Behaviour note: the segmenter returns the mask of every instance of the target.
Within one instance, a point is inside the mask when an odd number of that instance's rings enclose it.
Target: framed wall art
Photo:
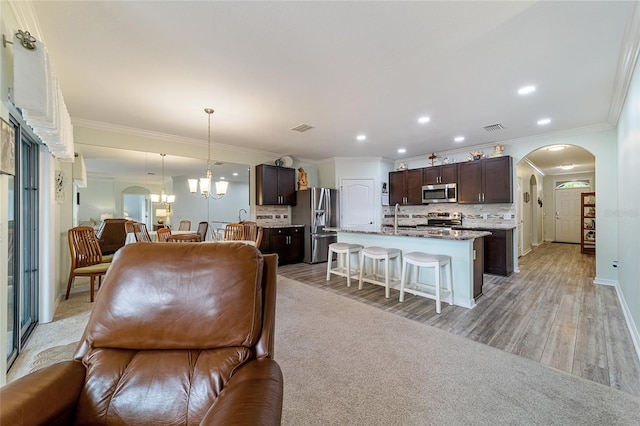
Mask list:
[[[12,126],[3,119],[0,118],[1,122],[0,129],[0,173],[6,174],[15,175],[15,134],[13,126]]]
[[[56,170],[55,175],[55,198],[58,203],[64,202],[65,198],[66,174],[60,170]]]

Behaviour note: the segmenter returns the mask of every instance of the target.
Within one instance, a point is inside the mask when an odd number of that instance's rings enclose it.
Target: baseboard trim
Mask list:
[[[604,285],[618,287],[618,283],[617,280],[612,280],[600,278],[596,277],[593,282],[595,284],[600,285]]]
[[[626,301],[617,281],[598,278],[594,279],[594,284],[612,286],[615,288],[619,303],[620,303],[628,329],[629,330],[638,360],[640,361],[640,332],[636,326]]]
[[[615,287],[618,298],[621,305],[628,328],[631,335],[638,359],[640,361],[640,334],[634,322],[630,311],[620,287],[617,284]]]

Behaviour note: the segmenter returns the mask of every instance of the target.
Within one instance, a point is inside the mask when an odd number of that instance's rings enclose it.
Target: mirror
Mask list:
[[[159,194],[163,187],[162,170],[162,159],[161,154],[82,144],[76,144],[75,151],[83,156],[87,175],[87,188],[79,188],[76,200],[74,223],[81,225],[98,226],[105,217],[126,217],[128,213],[132,219],[144,221],[149,229],[158,224],[157,210],[166,210],[168,215],[161,218],[174,229],[181,220],[191,220],[191,230],[196,230],[198,222],[207,221],[214,229],[223,228],[226,223],[249,219],[250,204],[249,199],[249,165],[215,162],[212,167],[213,176],[211,181],[224,180],[229,182],[227,193],[223,198],[216,200],[197,198],[189,192],[187,178],[199,178],[206,173],[206,160],[172,155],[167,154],[164,158],[164,188],[167,193],[175,195],[175,202],[169,206],[151,202],[150,194]],[[129,198],[137,196],[135,205],[140,207],[141,211],[136,207],[135,217],[124,207],[130,203]]]

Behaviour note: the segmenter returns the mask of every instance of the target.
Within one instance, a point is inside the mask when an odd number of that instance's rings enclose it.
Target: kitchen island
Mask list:
[[[396,233],[393,227],[383,227],[367,226],[354,228],[326,228],[327,230],[336,231],[338,242],[357,244],[365,246],[378,246],[388,248],[396,248],[402,250],[403,254],[415,251],[451,256],[453,273],[453,301],[455,305],[467,308],[474,308],[476,299],[482,295],[483,248],[483,237],[492,234],[486,231],[476,231],[436,228],[398,228]],[[399,276],[399,272],[392,269],[392,273]]]

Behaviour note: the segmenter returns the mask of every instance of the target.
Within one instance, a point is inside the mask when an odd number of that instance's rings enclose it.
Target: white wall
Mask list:
[[[636,66],[619,122],[617,136],[617,172],[610,170],[611,174],[617,174],[617,191],[609,188],[610,192],[617,193],[618,199],[617,206],[598,205],[597,211],[598,219],[598,238],[602,234],[599,227],[600,217],[605,217],[618,223],[617,257],[612,260],[618,260],[619,264],[618,273],[618,284],[622,295],[623,307],[629,322],[637,353],[640,354],[640,264],[639,260],[640,246],[640,67]]]
[[[173,214],[171,218],[172,228],[177,229],[180,220],[191,220],[191,230],[197,229],[197,224],[201,221],[211,222],[211,221],[228,223],[237,221],[240,208],[249,211],[250,207],[249,198],[249,188],[247,183],[230,181],[226,194],[223,198],[216,200],[207,200],[199,199],[190,194],[187,181],[187,177],[181,176],[177,176],[173,178],[173,192],[176,196],[176,201],[172,208]],[[242,217],[245,221],[248,217],[244,212]]]

